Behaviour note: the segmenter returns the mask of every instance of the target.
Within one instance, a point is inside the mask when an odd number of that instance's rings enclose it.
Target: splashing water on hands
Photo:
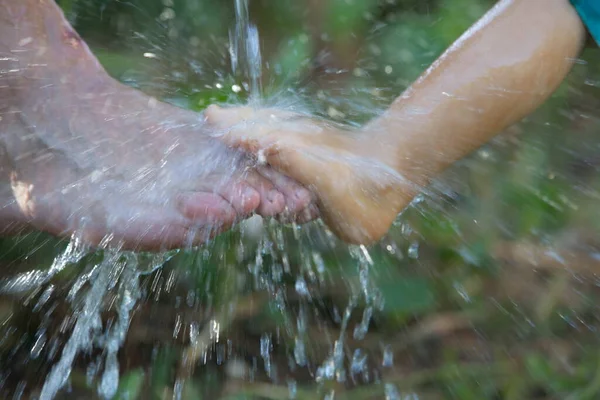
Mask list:
[[[588,343],[595,343],[597,324],[592,300],[597,296],[593,271],[598,259],[594,243],[579,244],[581,237],[563,231],[559,240],[549,232],[568,213],[578,208],[578,217],[591,221],[596,207],[588,200],[598,196],[592,184],[583,183],[580,188],[559,197],[551,183],[569,177],[539,172],[544,144],[534,142],[517,149],[515,136],[497,147],[475,154],[472,182],[457,181],[458,192],[436,185],[417,200],[383,241],[370,247],[342,245],[321,223],[306,227],[284,226],[257,217],[203,247],[156,255],[137,254],[106,246],[93,252],[76,233],[63,251],[53,250],[54,261],[47,269],[35,263],[27,271],[2,280],[2,296],[12,296],[32,309],[32,320],[13,329],[35,329],[32,340],[12,331],[11,318],[4,324],[10,356],[2,361],[13,366],[13,355],[24,351],[36,377],[17,381],[14,386],[40,393],[43,400],[93,388],[101,398],[146,396],[150,392],[181,399],[244,396],[252,398],[366,398],[407,399],[465,394],[476,399],[503,392],[527,397],[522,381],[527,373],[548,390],[560,390],[553,365],[581,365],[582,375],[568,378],[595,394],[593,385],[587,387],[598,360],[577,362],[572,356],[573,348],[565,343],[570,334],[582,335]],[[229,52],[234,78],[217,80],[232,95],[248,93],[251,107],[265,103],[262,73],[263,65],[257,26],[250,22],[248,1],[235,0],[236,23],[229,33]],[[397,49],[399,37],[406,42],[393,69],[385,63],[380,68],[386,75],[402,69],[413,56],[417,65],[425,65],[423,37],[406,34],[406,26],[423,16],[412,15],[410,20],[402,19],[386,46]],[[377,97],[387,90],[356,87],[331,95],[329,117],[345,120],[352,117],[351,109],[374,115],[380,108],[362,104],[339,106],[355,92],[376,92]],[[349,72],[359,79],[376,71],[369,64],[381,50],[371,45],[361,67]],[[502,185],[506,178],[490,169],[508,169],[501,156],[516,160],[512,172],[520,183]],[[147,50],[146,62],[153,66],[168,56],[164,42]],[[329,97],[323,92],[303,94],[301,90],[294,94],[315,103]],[[437,29],[453,16],[446,16],[423,22],[427,29]],[[152,89],[161,90],[164,81],[181,79],[178,74],[158,72],[160,82]],[[481,201],[469,207],[460,195],[467,193]],[[301,101],[287,98],[279,103],[294,110]],[[170,30],[173,13],[167,12],[161,18]],[[189,68],[202,70],[197,56]],[[552,353],[554,358],[547,365],[541,355]],[[367,158],[358,164],[363,171],[370,167]],[[267,154],[258,155],[259,164],[267,162]],[[332,68],[331,76],[341,76],[341,69]],[[561,338],[549,342],[547,332]],[[34,360],[44,363],[43,375]],[[375,34],[386,29],[378,25]],[[37,327],[38,314],[44,317]]]

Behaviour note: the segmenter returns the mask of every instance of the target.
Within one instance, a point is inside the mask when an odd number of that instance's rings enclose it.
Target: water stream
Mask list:
[[[37,310],[53,299],[53,286],[50,282],[58,273],[75,264],[81,271],[69,290],[66,300],[70,308],[68,336],[46,377],[39,396],[39,400],[53,400],[60,390],[68,387],[71,373],[77,356],[101,352],[88,366],[88,384],[96,385],[98,395],[104,399],[113,399],[119,387],[119,368],[118,353],[126,338],[133,311],[142,297],[141,278],[154,272],[170,259],[172,255],[155,255],[143,266],[137,254],[108,248],[94,253],[74,235],[64,252],[57,257],[49,270],[25,272],[8,280],[0,287],[1,292],[13,294],[25,293],[34,289],[45,288],[38,301]],[[301,252],[302,266],[296,277],[288,265],[289,247],[283,240],[283,230],[272,226],[269,234],[260,232],[259,244],[253,249],[245,244],[246,238],[237,244],[239,252],[255,251],[255,260],[247,269],[253,281],[253,291],[265,291],[285,318],[283,326],[294,341],[293,357],[288,361],[301,369],[309,364],[310,345],[307,334],[311,306],[309,301],[302,302],[300,311],[295,321],[285,294],[284,279],[293,278],[297,295],[308,300],[312,297],[311,291],[328,284],[321,254],[317,251]],[[358,281],[341,318],[341,328],[332,343],[330,354],[316,369],[315,380],[320,383],[328,381],[344,382],[361,374],[368,374],[365,355],[358,348],[353,354],[350,369],[346,370],[345,360],[347,356],[346,336],[351,335],[357,340],[363,339],[367,333],[374,309],[381,310],[384,302],[370,278],[369,270],[373,263],[366,248],[361,246],[350,250],[348,254],[356,260]],[[233,76],[240,80],[241,86],[233,85],[232,92],[249,91],[249,102],[257,106],[261,100],[262,82],[262,62],[258,29],[249,19],[249,0],[235,0],[235,25],[230,31],[229,52]],[[233,318],[227,311],[215,316],[202,331],[190,326],[190,344],[188,365],[208,358],[219,342],[219,336]],[[272,333],[264,333],[260,340],[260,352],[264,371],[272,380],[277,378],[277,365],[272,358],[273,340]],[[353,329],[350,325],[350,317],[357,311],[356,304],[359,299],[366,304],[361,320]],[[32,354],[39,354],[45,345],[45,327],[41,327],[39,337],[32,349]],[[174,398],[179,398],[185,381],[178,380],[174,388]],[[295,381],[289,381],[290,396],[294,398]],[[107,312],[114,312],[114,316],[107,320],[102,317]],[[296,237],[304,234],[294,227]],[[271,259],[269,263],[264,263],[265,256]]]
[[[102,356],[88,367],[98,378],[96,382],[98,393],[103,399],[112,399],[117,392],[119,384],[119,366],[117,354],[123,344],[127,334],[132,311],[141,297],[140,276],[152,273],[156,268],[160,268],[171,256],[165,255],[158,255],[151,258],[150,267],[138,265],[138,256],[133,253],[107,249],[98,263],[87,264],[84,271],[74,283],[67,298],[72,307],[74,325],[71,330],[70,336],[45,380],[40,396],[40,400],[52,400],[56,395],[68,382],[75,358],[82,353],[89,353],[96,349],[103,349]],[[261,96],[261,72],[262,64],[258,28],[250,22],[248,0],[235,0],[235,25],[230,32],[230,56],[233,75],[241,78],[245,87],[250,93],[250,102],[257,104]],[[57,258],[51,268],[46,271],[35,271],[14,278],[4,284],[1,289],[6,292],[20,292],[44,285],[70,264],[78,263],[85,255],[87,251],[75,235],[64,253]],[[106,324],[102,322],[102,313],[110,309],[116,310],[117,316]],[[111,304],[107,303],[107,297],[111,293],[115,296]],[[264,356],[268,358],[268,345],[264,350]],[[237,91],[242,89],[235,86],[231,90]]]
[[[249,4],[248,0],[235,0],[235,15],[236,13],[235,27],[230,30],[230,39],[229,50],[231,61],[231,66],[234,76],[241,76],[242,79],[250,81],[245,89],[249,91],[251,103],[259,102],[261,97],[262,87],[262,60],[260,46],[260,39],[258,29],[250,20],[249,13]],[[237,87],[234,91],[238,91]]]

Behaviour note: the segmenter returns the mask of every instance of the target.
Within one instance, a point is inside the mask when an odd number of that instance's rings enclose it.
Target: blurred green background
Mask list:
[[[121,380],[118,399],[172,399],[180,386],[182,399],[593,399],[600,398],[600,353],[598,349],[598,269],[600,265],[599,150],[600,52],[591,45],[582,54],[568,80],[540,110],[452,168],[403,213],[386,239],[370,249],[350,248],[337,242],[317,223],[304,228],[281,226],[272,221],[255,222],[226,234],[197,252],[177,252],[162,268],[143,278],[144,300],[137,307],[125,345],[120,352]],[[360,124],[380,112],[494,2],[485,0],[250,0],[250,20],[259,27],[263,60],[263,95],[266,103],[301,102],[314,113],[347,124]],[[233,91],[231,86],[247,83],[243,75],[232,73],[228,56],[229,32],[235,24],[234,0],[63,0],[58,3],[113,77],[179,106],[199,111],[212,103],[238,104],[248,100],[247,90]],[[42,291],[0,296],[2,381],[3,398],[37,392],[72,324],[72,306],[61,300],[82,267],[76,264],[56,277],[52,311],[33,307]],[[1,276],[48,267],[66,244],[39,233],[25,237],[0,239]],[[61,398],[96,398],[97,375],[88,366],[101,352],[80,356],[72,372],[70,388]],[[200,347],[193,339],[208,333],[215,322],[221,325],[220,338]],[[31,357],[42,324],[47,344],[40,357]],[[108,312],[105,323],[115,316]]]

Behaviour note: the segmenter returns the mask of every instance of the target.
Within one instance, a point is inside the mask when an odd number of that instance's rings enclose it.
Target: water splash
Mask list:
[[[54,277],[70,265],[77,263],[88,253],[89,248],[75,233],[72,237],[66,249],[60,256],[55,258],[51,266],[45,270],[34,270],[19,274],[0,282],[0,293],[5,294],[14,294],[27,292],[40,287],[47,283]],[[40,299],[39,307],[48,300],[52,292],[52,287],[48,287]]]
[[[241,75],[241,79],[249,79],[250,83],[243,82],[242,84],[250,93],[250,102],[256,104],[260,101],[262,90],[262,60],[259,35],[257,26],[250,22],[249,11],[249,0],[235,0],[235,9],[236,15],[235,26],[230,32],[230,41],[229,50],[232,70],[235,75]],[[238,86],[233,89],[236,92],[242,89]]]
[[[88,273],[82,275],[81,284],[91,284],[89,290],[83,295],[84,301],[80,308],[75,308],[73,316],[76,321],[70,336],[62,351],[59,361],[54,365],[46,379],[40,395],[40,400],[51,400],[67,382],[76,356],[81,352],[90,351],[94,348],[100,348],[106,351],[104,366],[104,372],[98,390],[99,395],[106,399],[112,398],[116,392],[119,380],[119,371],[117,357],[117,353],[126,336],[132,309],[141,294],[138,281],[140,274],[137,268],[136,257],[132,254],[123,254],[119,252],[106,251],[102,262],[91,267]],[[118,318],[102,332],[102,324],[101,313],[106,310],[106,293],[118,286],[116,297]],[[75,301],[78,290],[72,290],[69,297],[71,302]]]
[[[265,371],[269,377],[272,377],[272,367],[271,356],[272,346],[271,339],[270,335],[265,333],[261,336],[260,343],[260,354],[263,359]]]
[[[344,366],[345,354],[345,337],[347,328],[352,312],[355,307],[354,302],[351,302],[345,310],[341,326],[339,338],[334,343],[332,352],[330,355],[317,370],[315,379],[318,382],[330,381],[335,379],[338,382],[346,382],[346,370]]]
[[[375,313],[382,308],[383,302],[373,277],[374,260],[366,246],[351,247],[349,252],[356,265],[358,279],[348,278],[349,303],[341,316],[337,306],[331,307],[339,331],[329,337],[331,326],[318,326],[329,351],[324,354],[313,349],[311,326],[320,308],[327,308],[319,293],[334,281],[323,255],[338,245],[329,232],[319,227],[320,247],[311,241],[302,241],[301,237],[309,237],[299,229],[292,229],[293,239],[287,241],[282,229],[269,228],[259,232],[259,244],[254,248],[244,240],[236,246],[240,260],[244,260],[243,254],[253,254],[254,262],[248,262],[245,277],[253,283],[252,292],[266,294],[274,309],[282,315],[282,322],[275,333],[265,332],[260,335],[258,360],[262,359],[266,375],[275,382],[277,377],[274,347],[284,335],[292,338],[289,364],[292,369],[309,368],[315,372],[315,381],[326,385],[327,381],[370,380],[369,357],[362,349],[354,349],[349,343],[352,339],[360,341],[366,337]],[[161,267],[172,255],[161,255],[145,266],[139,260],[140,256],[122,252],[106,250],[102,262],[83,265],[83,270],[72,284],[66,299],[72,308],[71,333],[44,384],[40,400],[50,400],[67,384],[77,355],[97,349],[104,353],[87,367],[87,379],[90,386],[96,382],[99,396],[106,399],[114,397],[119,384],[119,366],[117,354],[125,339],[133,308],[141,296],[140,277]],[[250,93],[250,104],[258,104],[262,94],[262,60],[258,28],[250,21],[248,0],[235,0],[236,24],[230,32],[229,49],[232,71],[239,81],[231,88],[236,93],[244,89]],[[47,285],[39,297],[37,309],[43,307],[55,293],[56,287],[48,282],[68,266],[81,261],[88,251],[75,236],[66,251],[58,257],[50,269],[11,279],[2,286],[6,293],[16,293]],[[206,341],[197,361],[206,364],[219,340],[223,327],[227,327],[227,312],[205,321],[195,321],[187,325],[190,344]],[[209,296],[219,297],[207,282],[206,287],[189,289],[178,304],[197,310],[205,290]],[[31,358],[38,357],[48,339],[42,328],[31,348]],[[178,313],[173,330],[173,338],[182,338],[186,324]],[[182,398],[186,379],[177,376],[173,389],[173,398]],[[158,299],[162,289],[168,291],[173,279],[169,277],[151,289]],[[299,394],[298,383],[290,378],[287,388],[292,399]],[[103,322],[101,314],[109,309],[116,312],[116,317]],[[299,266],[290,262],[291,254],[297,246]],[[389,350],[390,355],[384,358],[384,366],[392,367],[393,352]],[[228,357],[217,351],[217,361],[219,365]],[[209,310],[214,306],[212,297],[205,306]],[[386,397],[393,398],[391,389],[386,386]],[[289,282],[293,282],[294,294],[287,290]],[[408,253],[418,258],[418,247]],[[105,300],[112,295],[115,299],[112,306]],[[325,397],[334,399],[336,393],[332,390]],[[259,368],[255,366],[251,372],[252,380]],[[147,53],[147,59],[154,60],[154,53]],[[360,318],[362,309],[362,319],[354,326],[354,319]],[[232,268],[224,262],[219,267]],[[363,308],[357,305],[359,301],[367,305]],[[198,158],[208,159],[208,153]]]

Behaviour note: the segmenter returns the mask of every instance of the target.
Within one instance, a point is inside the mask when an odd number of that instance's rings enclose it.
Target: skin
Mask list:
[[[211,107],[206,114],[209,121],[224,130],[224,140],[231,145],[256,154],[271,166],[310,188],[317,195],[320,214],[334,232],[346,242],[368,244],[382,238],[398,214],[429,181],[454,162],[476,149],[506,128],[535,110],[555,91],[570,70],[584,43],[586,30],[569,0],[502,0],[466,32],[382,115],[359,131],[345,132],[310,119],[276,110],[226,109]],[[226,126],[237,120],[234,127]]]
[[[0,0],[0,234],[11,234],[36,229],[63,236],[76,233],[91,245],[101,244],[140,250],[161,250],[203,243],[240,220],[256,212],[264,216],[298,215],[307,220],[315,216],[310,211],[311,193],[291,180],[269,168],[256,169],[240,152],[229,149],[214,137],[216,127],[207,122],[204,116],[168,105],[121,84],[109,77],[52,0]]]

